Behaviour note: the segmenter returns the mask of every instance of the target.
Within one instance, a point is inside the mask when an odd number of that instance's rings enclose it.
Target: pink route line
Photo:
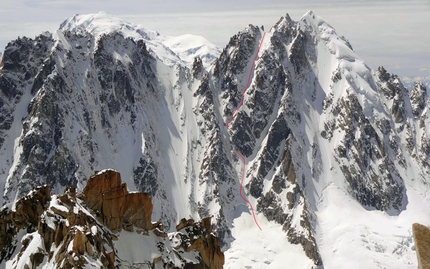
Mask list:
[[[245,89],[242,93],[241,97],[241,101],[232,114],[226,124],[227,130],[230,130],[230,126],[229,126],[234,117],[242,106],[244,101],[245,94],[248,89],[250,85],[252,76],[254,69],[255,63],[256,61],[266,33],[264,32],[257,51],[256,53],[248,76],[248,80]],[[243,185],[245,176],[246,166],[246,160],[245,158],[238,150],[234,149],[234,151],[241,159],[243,163],[243,165],[240,186],[240,196],[249,206],[254,219],[255,224],[256,224],[261,231],[262,231],[262,229],[259,224],[256,218],[255,212],[252,205],[249,200],[244,197],[243,194]]]

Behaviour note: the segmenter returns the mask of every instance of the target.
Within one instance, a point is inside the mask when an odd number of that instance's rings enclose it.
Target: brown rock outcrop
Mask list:
[[[0,267],[4,265],[6,260],[12,260],[10,268],[15,269],[21,266],[24,261],[24,268],[34,268],[48,263],[54,264],[56,268],[84,268],[90,265],[102,268],[129,268],[134,266],[134,261],[121,260],[115,242],[121,239],[123,233],[119,233],[123,228],[125,233],[131,232],[135,236],[150,236],[156,245],[158,250],[147,264],[152,267],[173,268],[212,269],[222,269],[224,262],[224,256],[220,249],[218,238],[211,232],[211,221],[209,217],[199,222],[183,219],[177,227],[178,233],[166,233],[161,222],[152,224],[151,217],[153,207],[150,195],[142,193],[129,193],[118,172],[111,170],[105,170],[90,177],[82,194],[77,195],[74,187],[67,188],[64,194],[51,196],[48,186],[38,187],[16,202],[15,208],[5,206],[0,212]],[[173,260],[167,253],[173,253],[177,254]],[[184,252],[189,252],[186,259],[181,257]],[[21,241],[21,249],[16,248],[19,241]]]
[[[412,226],[413,235],[415,243],[416,250],[418,262],[418,269],[430,269],[430,228],[427,227],[423,225],[416,223],[415,222]]]
[[[104,223],[111,231],[116,232],[120,231],[124,226],[129,230],[131,225],[148,230],[153,228],[151,221],[152,210],[153,208],[151,197],[147,194],[143,193],[129,193],[127,189],[126,183],[122,182],[120,175],[117,171],[111,170],[105,170],[97,173],[89,178],[80,198],[85,202],[87,206],[95,212],[98,220]]]
[[[176,227],[178,231],[185,230],[189,235],[189,241],[182,245],[183,249],[187,252],[194,250],[198,251],[203,261],[200,263],[200,267],[195,265],[193,268],[210,269],[222,269],[224,264],[225,260],[224,254],[221,252],[218,238],[212,233],[211,221],[211,217],[207,217],[196,224],[193,219],[185,220],[187,219],[181,219],[180,223]]]
[[[40,218],[40,216],[48,206],[51,199],[49,186],[45,185],[36,188],[15,203],[15,210],[13,211],[6,207],[0,211],[0,260],[6,258],[7,258],[6,248],[12,243],[13,237],[17,234],[20,229],[27,228],[30,230],[34,230],[38,225]]]

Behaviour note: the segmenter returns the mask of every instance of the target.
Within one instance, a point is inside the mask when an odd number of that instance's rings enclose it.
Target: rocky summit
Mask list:
[[[194,36],[168,37],[104,13],[71,16],[53,33],[46,32],[34,38],[23,37],[9,42],[2,55],[0,70],[0,201],[5,206],[3,222],[18,221],[12,226],[5,224],[3,231],[14,230],[1,239],[5,247],[1,267],[31,258],[41,262],[53,262],[58,255],[69,255],[70,244],[51,253],[52,246],[46,243],[39,252],[30,246],[41,240],[38,223],[46,218],[46,232],[79,222],[87,228],[76,228],[80,242],[93,248],[93,256],[78,254],[91,252],[88,247],[79,250],[77,255],[61,261],[112,264],[116,262],[134,266],[140,262],[154,264],[217,264],[218,251],[202,254],[201,248],[216,242],[208,231],[211,226],[225,256],[225,268],[284,268],[286,264],[294,264],[294,268],[367,268],[416,268],[416,256],[411,228],[413,222],[430,223],[430,103],[426,86],[417,82],[409,92],[398,77],[383,67],[371,68],[355,52],[351,43],[320,17],[310,11],[295,21],[288,14],[279,18],[270,30],[250,25],[232,37],[222,50],[203,38]],[[20,212],[20,205],[32,197],[48,197],[48,186],[53,198],[31,202],[32,213]],[[185,238],[174,232],[178,223],[188,229]],[[192,230],[206,238],[193,244]],[[105,241],[94,247],[87,234]],[[156,246],[143,255],[137,246]],[[121,173],[123,184],[115,172],[104,171],[107,167]],[[182,220],[187,219],[205,219],[202,223]],[[60,194],[68,186],[77,186],[64,194]],[[154,227],[150,218],[161,221]],[[95,170],[103,172],[88,178]]]
[[[4,207],[0,212],[0,263],[9,268],[88,268],[92,267],[103,268],[187,268],[218,269],[223,268],[224,256],[220,249],[218,238],[212,232],[211,219],[207,218],[200,221],[182,219],[176,228],[177,232],[166,233],[161,222],[151,222],[152,205],[150,196],[143,193],[129,193],[118,172],[111,170],[103,170],[90,177],[83,193],[76,193],[75,187],[68,187],[63,195],[51,195],[49,187],[45,185],[33,190],[17,201],[13,207]],[[135,258],[131,262],[129,256]]]

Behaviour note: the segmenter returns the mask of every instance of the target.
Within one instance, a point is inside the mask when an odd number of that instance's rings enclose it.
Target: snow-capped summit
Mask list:
[[[177,37],[169,36],[161,37],[160,40],[162,43],[168,47],[178,55],[182,60],[188,64],[188,66],[192,66],[195,58],[198,57],[202,60],[204,66],[209,67],[216,59],[221,53],[221,49],[210,42],[205,38],[201,36],[189,34],[178,36]]]
[[[430,209],[427,205],[430,198],[427,179],[430,175],[430,103],[425,85],[419,83],[410,94],[398,78],[382,67],[372,71],[356,54],[347,40],[337,34],[331,26],[312,12],[308,12],[298,22],[285,15],[267,33],[259,27],[250,25],[232,37],[222,52],[202,38],[190,35],[166,37],[125,22],[108,14],[77,15],[66,21],[55,34],[42,34],[34,40],[23,38],[11,42],[4,52],[0,75],[0,184],[3,203],[14,202],[34,186],[48,184],[54,192],[61,192],[65,186],[74,185],[80,190],[94,170],[117,169],[131,191],[137,190],[150,194],[154,205],[153,219],[160,219],[168,232],[183,217],[197,219],[212,216],[214,230],[222,241],[226,268],[281,268],[293,263],[295,268],[350,268],[416,268],[411,229],[412,222],[429,223]],[[206,66],[218,54],[212,65]],[[126,264],[139,263],[136,259]]]
[[[147,47],[154,56],[169,64],[174,64],[191,65],[196,57],[200,57],[206,67],[210,65],[220,53],[220,49],[203,37],[190,34],[176,37],[166,36],[161,36],[158,32],[146,29],[138,25],[127,22],[117,17],[105,12],[100,12],[95,14],[79,15],[75,15],[70,18],[65,20],[60,26],[59,31],[63,32],[67,31],[76,34],[91,34],[96,40],[102,35],[114,33],[119,33],[125,38],[130,38],[134,40],[144,40]]]
[[[137,25],[125,21],[104,11],[93,14],[82,14],[84,15],[77,14],[67,19],[60,25],[59,30],[62,31],[69,31],[78,34],[82,34],[89,33],[95,37],[97,37],[103,34],[108,34],[114,32],[121,33],[125,38],[130,37],[134,39],[140,39],[151,40],[156,38],[161,35],[158,32],[145,29]]]

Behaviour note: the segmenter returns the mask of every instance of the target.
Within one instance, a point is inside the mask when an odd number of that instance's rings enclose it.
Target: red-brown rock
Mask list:
[[[142,193],[129,193],[127,189],[126,184],[122,182],[120,175],[117,171],[111,170],[106,170],[95,174],[89,178],[81,196],[88,207],[94,211],[99,218],[111,231],[116,232],[120,231],[123,225],[129,227],[130,224],[143,229],[152,229],[151,217],[153,207],[151,198],[148,194]]]

